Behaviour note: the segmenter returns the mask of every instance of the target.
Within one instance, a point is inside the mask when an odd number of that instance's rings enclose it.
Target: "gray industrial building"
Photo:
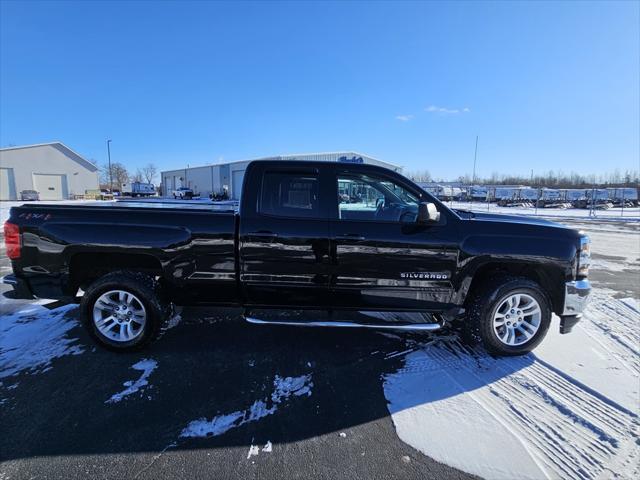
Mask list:
[[[60,142],[52,142],[43,144],[9,147],[0,149],[0,200],[20,200],[20,193],[24,190],[34,190],[39,192],[41,200],[60,200],[72,198],[76,195],[85,194],[86,190],[98,190],[98,167],[81,156]]]
[[[364,163],[382,166],[399,172],[402,167],[356,152],[348,151],[342,152],[300,154],[265,157],[249,160],[242,160],[218,164],[167,171],[161,172],[162,190],[163,195],[168,197],[172,195],[172,191],[183,186],[190,188],[204,197],[212,193],[221,193],[226,189],[231,199],[239,199],[245,170],[250,162],[254,160],[283,160],[322,161],[352,163]]]

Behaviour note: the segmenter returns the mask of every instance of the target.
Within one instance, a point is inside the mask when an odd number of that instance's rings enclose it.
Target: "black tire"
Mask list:
[[[98,344],[110,350],[123,352],[141,349],[157,338],[163,330],[170,317],[171,311],[171,305],[166,299],[158,282],[154,277],[140,272],[130,271],[114,271],[99,278],[90,285],[85,292],[80,304],[80,312],[82,321],[90,334]],[[95,303],[102,295],[111,290],[122,290],[131,293],[137,297],[143,305],[146,312],[146,321],[141,333],[131,341],[125,342],[115,341],[102,334],[98,329],[93,319],[93,312]]]
[[[501,356],[514,356],[528,354],[543,340],[549,328],[551,320],[551,305],[548,297],[539,284],[527,278],[501,275],[492,278],[472,294],[467,305],[467,316],[464,327],[464,337],[467,342],[473,344],[480,342],[489,353]],[[524,294],[530,296],[538,303],[541,312],[538,330],[533,334],[531,338],[518,345],[508,345],[501,341],[494,329],[493,320],[497,310],[507,297],[516,294]]]

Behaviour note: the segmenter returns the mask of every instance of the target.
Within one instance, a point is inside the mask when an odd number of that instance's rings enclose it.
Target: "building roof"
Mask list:
[[[246,163],[254,161],[267,160],[288,160],[303,159],[300,157],[325,156],[343,156],[354,157],[352,156],[367,158],[388,165],[397,169],[402,168],[401,166],[390,162],[378,159],[369,155],[353,151],[337,151],[333,152],[318,152],[280,155],[266,156],[240,160],[222,161],[215,163],[185,168],[189,170],[197,168],[225,165],[232,165],[242,163]],[[169,170],[163,170],[161,174],[184,171],[185,167],[181,168]]]
[[[390,165],[397,168],[401,168],[401,166],[385,160],[381,160],[370,155],[357,152],[349,150],[349,151],[318,152],[290,154],[273,156],[261,157],[252,160],[275,160],[294,159],[300,157],[316,156],[320,156],[324,155],[328,156],[332,155],[337,156],[350,156],[363,157],[383,163]]]
[[[45,143],[6,147],[0,148],[0,152],[3,151],[23,149],[49,146],[56,149],[68,157],[92,171],[97,171],[98,167],[59,141]]]

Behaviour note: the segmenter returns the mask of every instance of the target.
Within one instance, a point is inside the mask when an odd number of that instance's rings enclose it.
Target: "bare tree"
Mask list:
[[[148,163],[145,167],[143,167],[141,171],[142,175],[146,181],[146,183],[155,183],[153,182],[158,172],[158,169],[156,165],[152,163]]]
[[[111,162],[111,172],[109,172],[109,168],[106,164],[101,168],[100,175],[100,184],[108,188],[111,188],[111,181],[113,181],[113,189],[120,189],[123,184],[129,182],[129,174],[125,166],[118,162]]]
[[[427,170],[417,170],[415,171],[407,172],[406,176],[417,182],[428,182],[432,181],[431,173]]]
[[[131,177],[131,182],[143,182],[143,174],[140,169],[137,169],[136,173]]]

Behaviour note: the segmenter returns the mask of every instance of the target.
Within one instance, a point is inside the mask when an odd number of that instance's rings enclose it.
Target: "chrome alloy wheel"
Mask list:
[[[129,292],[121,290],[110,290],[101,295],[94,304],[93,311],[93,321],[98,331],[103,335],[113,341],[118,342],[128,342],[138,337],[144,330],[146,322],[146,311],[141,301],[133,294]]]
[[[501,301],[494,315],[493,322],[493,329],[498,339],[504,344],[510,346],[519,346],[529,341],[537,332],[541,326],[542,312],[540,306],[537,301],[531,296],[527,294],[511,294]]]

